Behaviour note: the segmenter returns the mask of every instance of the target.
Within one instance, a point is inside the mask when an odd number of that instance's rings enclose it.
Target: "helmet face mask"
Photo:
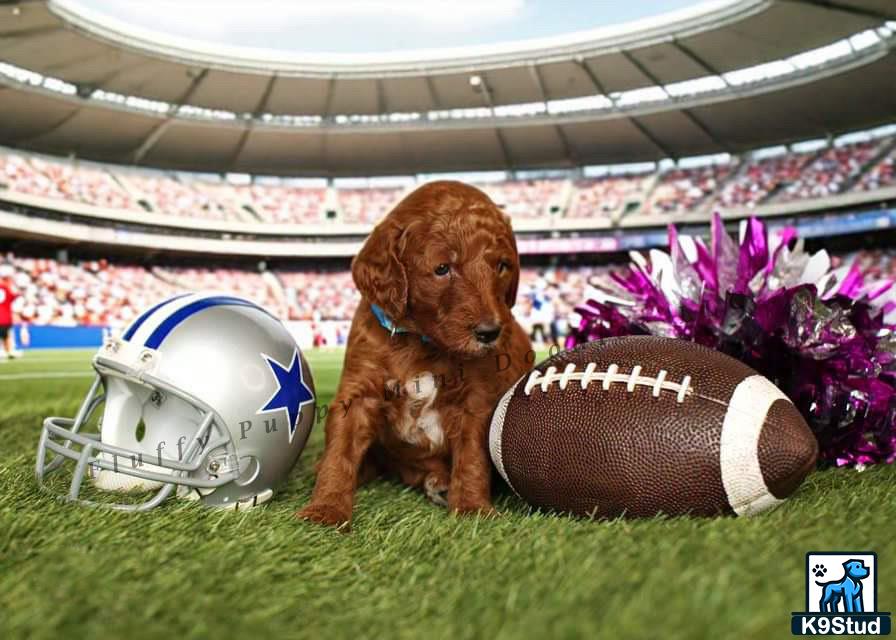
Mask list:
[[[198,500],[207,505],[241,510],[268,501],[294,465],[306,441],[313,423],[314,393],[310,372],[294,340],[280,323],[261,308],[239,298],[197,294],[165,301],[134,321],[150,327],[136,333],[129,328],[122,338],[109,340],[92,360],[97,375],[74,419],[51,417],[45,420],[38,449],[36,473],[40,485],[67,460],[76,462],[66,500],[133,511],[150,509],[167,499],[176,489],[179,496]],[[90,477],[96,490],[122,492],[155,490],[155,494],[143,502],[109,502],[82,498],[83,478]],[[102,405],[103,413],[99,434],[82,432]],[[162,341],[152,327],[168,328]]]

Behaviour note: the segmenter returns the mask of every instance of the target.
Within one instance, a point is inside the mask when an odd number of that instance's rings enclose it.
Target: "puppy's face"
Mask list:
[[[515,300],[520,266],[514,238],[508,219],[485,194],[471,186],[455,182],[436,182],[420,187],[399,204],[376,229],[353,264],[353,276],[363,295],[372,302],[379,305],[399,324],[427,336],[442,349],[470,358],[504,347],[512,317],[510,309]]]

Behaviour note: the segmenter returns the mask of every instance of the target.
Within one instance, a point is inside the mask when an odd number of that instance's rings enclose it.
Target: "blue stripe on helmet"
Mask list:
[[[174,301],[190,295],[190,293],[184,293],[167,299],[159,303],[146,311],[132,323],[122,336],[124,340],[128,340],[132,339],[136,332],[140,327],[151,315],[162,307]]]
[[[173,329],[189,317],[207,308],[217,306],[243,306],[261,311],[274,318],[271,314],[261,307],[242,298],[227,296],[218,296],[198,300],[183,307],[174,312],[161,323],[146,340],[145,347],[156,350],[162,342]]]

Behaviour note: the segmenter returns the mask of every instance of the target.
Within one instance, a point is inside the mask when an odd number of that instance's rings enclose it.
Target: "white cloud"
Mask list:
[[[524,7],[524,0],[405,0],[332,0],[328,2],[284,3],[280,10],[293,18],[302,19],[348,19],[357,20],[367,18],[381,19],[386,18],[416,21],[436,28],[460,24],[501,22],[516,17]]]
[[[252,2],[229,0],[161,0],[123,3],[117,0],[76,0],[78,4],[143,27],[168,33],[193,37],[222,39],[231,36],[251,36],[250,32],[283,34],[288,31],[296,39],[305,35],[317,42],[322,34],[307,32],[312,29],[331,28],[351,32],[417,29],[432,34],[451,32],[468,29],[477,30],[514,20],[524,12],[526,0],[321,0],[305,1],[267,0]]]

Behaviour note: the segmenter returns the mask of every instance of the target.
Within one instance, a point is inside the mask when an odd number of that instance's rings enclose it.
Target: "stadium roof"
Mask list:
[[[889,0],[722,0],[630,24],[529,42],[399,54],[290,54],[224,48],[168,37],[115,22],[63,0],[0,0],[0,144],[56,153],[70,153],[99,160],[188,170],[307,175],[367,175],[504,168],[565,167],[726,152],[832,134],[891,121],[896,113],[896,4]]]

